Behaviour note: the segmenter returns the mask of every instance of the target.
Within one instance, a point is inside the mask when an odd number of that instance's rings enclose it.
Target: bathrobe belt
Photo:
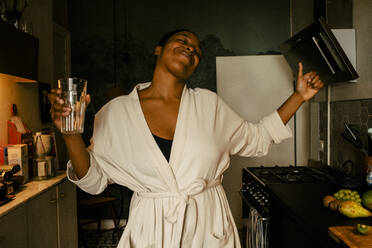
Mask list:
[[[192,240],[196,230],[197,218],[197,208],[194,196],[202,193],[207,189],[214,187],[221,184],[221,178],[217,178],[209,182],[201,178],[197,178],[190,184],[188,188],[181,190],[177,192],[137,192],[138,197],[149,198],[178,198],[178,200],[175,204],[174,203],[166,214],[166,220],[171,223],[176,225],[176,234],[172,241],[173,247],[181,247],[181,243],[182,239],[186,242]],[[186,208],[187,210],[188,219],[190,219],[190,223],[188,223],[187,229],[189,230],[185,237],[184,228],[184,222],[185,220]]]

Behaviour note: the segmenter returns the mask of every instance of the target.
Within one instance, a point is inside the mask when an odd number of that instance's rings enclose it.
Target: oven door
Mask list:
[[[249,248],[267,248],[269,247],[268,232],[268,227],[269,221],[268,217],[263,217],[255,208],[251,207],[250,206],[247,228],[246,247]]]

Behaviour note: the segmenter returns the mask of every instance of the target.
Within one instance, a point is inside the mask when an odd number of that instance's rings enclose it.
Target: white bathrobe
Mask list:
[[[261,156],[266,154],[273,142],[278,143],[292,135],[289,127],[284,125],[276,111],[266,117],[259,124],[253,124],[244,120],[227,106],[216,93],[203,89],[189,89],[185,86],[183,90],[169,163],[163,155],[152,135],[144,117],[140,104],[137,89],[147,88],[151,83],[138,84],[130,94],[116,98],[108,103],[96,114],[92,143],[88,150],[90,154],[90,169],[84,177],[78,180],[69,161],[67,172],[69,179],[86,192],[97,195],[104,190],[108,183],[116,183],[127,187],[134,191],[130,207],[129,220],[119,243],[118,248],[137,248],[188,247],[197,248],[240,247],[238,232],[233,219],[224,190],[221,184],[223,173],[230,165],[230,155],[237,154],[244,156]]]

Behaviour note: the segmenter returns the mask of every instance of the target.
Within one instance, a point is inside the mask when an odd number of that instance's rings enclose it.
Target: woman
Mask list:
[[[303,75],[301,62],[299,66],[296,90],[280,108],[255,125],[245,121],[228,107],[215,93],[204,89],[187,89],[185,82],[198,66],[201,56],[200,41],[194,33],[186,30],[178,30],[165,36],[155,49],[156,63],[151,83],[138,84],[130,94],[116,98],[108,103],[96,114],[92,144],[87,150],[80,135],[64,135],[70,158],[67,171],[69,179],[84,190],[92,194],[97,194],[103,191],[108,183],[116,183],[128,187],[134,191],[131,203],[129,220],[118,246],[119,247],[240,247],[238,233],[221,182],[223,172],[229,167],[230,155],[237,154],[244,156],[261,156],[267,153],[272,142],[278,143],[291,136],[290,130],[285,125],[302,104],[316,94],[323,84],[314,71]],[[61,106],[63,102],[59,97],[60,92],[54,89],[49,98],[53,105],[51,111],[55,125],[60,128],[61,124],[60,116],[67,116],[70,110]]]

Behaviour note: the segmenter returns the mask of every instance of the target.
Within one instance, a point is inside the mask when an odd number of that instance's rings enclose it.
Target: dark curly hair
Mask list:
[[[197,34],[194,32],[190,30],[186,29],[177,29],[175,30],[174,30],[165,34],[159,41],[157,45],[158,46],[163,46],[161,47],[165,46],[168,41],[171,37],[177,33],[182,32],[187,32],[191,33],[197,37],[199,41],[200,41],[200,40]]]

